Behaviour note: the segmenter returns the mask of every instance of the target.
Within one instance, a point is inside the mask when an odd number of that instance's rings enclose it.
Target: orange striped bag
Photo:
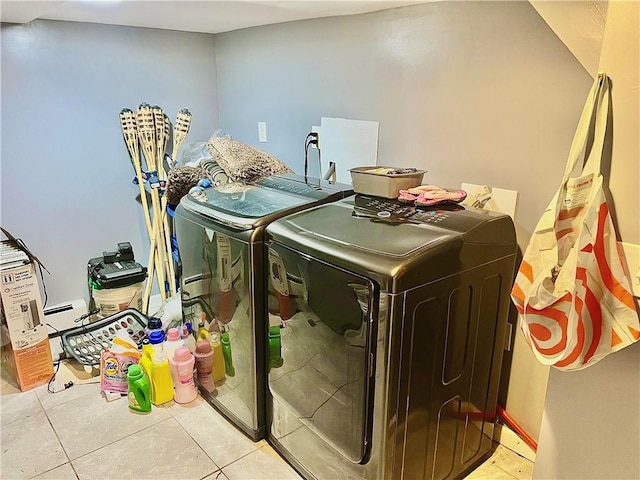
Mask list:
[[[618,248],[615,231],[604,193],[600,165],[608,118],[610,99],[610,81],[604,73],[600,73],[591,90],[580,119],[570,152],[562,183],[538,223],[523,257],[511,294],[512,299],[520,315],[522,330],[529,345],[540,362],[564,370],[580,370],[599,361],[607,355],[633,343],[640,338],[640,323],[627,275]],[[571,177],[580,160],[590,131],[594,131],[592,144],[579,177]]]

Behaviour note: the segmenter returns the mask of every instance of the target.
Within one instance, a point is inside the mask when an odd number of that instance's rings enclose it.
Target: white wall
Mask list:
[[[583,371],[568,373],[551,371],[534,476],[539,479],[640,479],[640,344],[635,344],[606,358],[594,366]],[[613,145],[610,186],[615,200],[622,239],[638,244],[640,173],[640,2],[609,2],[600,66],[611,77],[613,86]]]
[[[137,200],[138,188],[131,183],[134,174],[121,133],[118,114],[124,106],[135,110],[141,102],[160,105],[173,121],[178,109],[188,107],[193,115],[192,128],[186,142],[206,140],[218,124],[214,35],[149,29],[51,21],[36,21],[23,25],[3,24],[1,30],[2,162],[1,225],[23,239],[52,273],[45,276],[50,304],[78,298],[87,298],[86,261],[116,247],[117,242],[130,241],[139,263],[147,264],[148,244],[142,211]]]
[[[304,135],[324,116],[380,121],[379,164],[417,166],[427,169],[426,182],[457,188],[464,181],[518,190],[521,194],[518,228],[520,244],[526,245],[530,233],[560,181],[574,130],[592,78],[527,2],[439,2],[361,15],[295,22],[236,31],[215,36],[220,110],[220,126],[239,140],[257,145],[275,154],[301,173],[303,166]],[[538,437],[548,369],[536,363],[519,333],[511,370],[507,410],[534,437]],[[267,121],[268,143],[257,144],[257,121]]]

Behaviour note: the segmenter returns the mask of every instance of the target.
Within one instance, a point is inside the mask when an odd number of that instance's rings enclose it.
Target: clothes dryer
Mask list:
[[[461,206],[420,208],[366,195],[360,195],[291,215],[271,223],[267,228],[270,270],[278,270],[278,279],[286,278],[295,301],[287,319],[276,308],[279,283],[270,278],[269,346],[271,355],[268,377],[267,414],[268,440],[304,477],[322,479],[455,479],[490,454],[509,302],[517,246],[513,223],[508,216]],[[273,354],[279,342],[271,342],[279,332],[280,354]]]
[[[266,298],[267,258],[264,237],[265,227],[272,221],[284,215],[343,198],[352,194],[351,186],[292,175],[284,175],[263,178],[250,185],[233,184],[204,190],[204,196],[199,200],[191,195],[184,196],[176,210],[175,224],[181,261],[181,287],[183,318],[197,327],[201,319],[213,321],[221,339],[219,347],[224,355],[213,356],[221,360],[214,364],[217,390],[214,395],[201,388],[202,396],[212,405],[253,440],[259,440],[265,436],[265,328],[264,323]],[[284,306],[288,299],[281,299]]]

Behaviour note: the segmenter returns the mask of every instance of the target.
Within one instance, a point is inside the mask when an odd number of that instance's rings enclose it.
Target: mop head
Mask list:
[[[198,184],[200,179],[207,178],[207,174],[201,167],[177,166],[169,171],[166,190],[167,202],[172,205],[177,205],[183,196],[189,193],[190,189]]]
[[[277,158],[268,153],[243,143],[226,137],[212,137],[207,144],[207,148],[212,157],[231,179],[238,182],[249,182],[259,177],[275,175],[293,172],[290,168]]]

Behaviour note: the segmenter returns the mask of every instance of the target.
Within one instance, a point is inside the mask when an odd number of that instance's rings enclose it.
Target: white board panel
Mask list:
[[[326,117],[321,117],[320,141],[322,160],[322,175],[328,171],[330,162],[336,163],[336,181],[343,183],[352,183],[349,169],[360,166],[377,165],[378,141],[378,132],[379,124],[375,121],[365,121]]]

